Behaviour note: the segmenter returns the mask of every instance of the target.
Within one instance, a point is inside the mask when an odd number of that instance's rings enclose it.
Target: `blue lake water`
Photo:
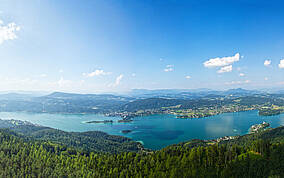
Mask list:
[[[102,131],[109,134],[125,136],[137,141],[143,141],[145,148],[158,149],[166,146],[195,138],[200,139],[213,139],[228,135],[242,135],[247,133],[250,126],[254,124],[258,124],[264,121],[269,122],[273,128],[284,124],[284,114],[273,116],[258,116],[257,111],[245,111],[247,112],[227,113],[205,118],[193,119],[178,119],[171,115],[164,115],[166,114],[147,116],[134,118],[134,121],[129,123],[120,123],[116,122],[121,118],[115,117],[106,117],[102,115],[88,114],[59,114],[37,113],[15,112],[0,112],[0,119],[12,119],[29,121],[33,123],[66,131],[74,131],[78,132],[89,131]],[[86,121],[101,120],[109,120],[111,119],[115,121],[112,123],[86,123]],[[133,130],[129,133],[122,133],[122,130]]]

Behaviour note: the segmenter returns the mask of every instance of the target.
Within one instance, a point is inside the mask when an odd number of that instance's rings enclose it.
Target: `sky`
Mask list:
[[[150,89],[185,89],[208,88],[222,90],[232,88],[260,89],[265,88],[284,88],[284,4],[280,1],[244,0],[209,1],[199,0],[145,0],[141,1],[125,0],[31,0],[27,1],[19,0],[0,0],[0,91],[14,90],[37,91],[57,91],[87,93],[110,92],[122,92],[137,88]]]

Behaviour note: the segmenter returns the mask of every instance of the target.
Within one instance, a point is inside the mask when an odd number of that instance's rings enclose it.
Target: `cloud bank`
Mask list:
[[[250,80],[246,80],[244,81],[234,81],[224,83],[227,85],[238,85],[251,83],[251,81]]]

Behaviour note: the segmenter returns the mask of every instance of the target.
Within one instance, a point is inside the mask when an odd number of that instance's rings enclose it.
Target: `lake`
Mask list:
[[[198,139],[213,139],[228,135],[242,135],[247,133],[251,125],[261,123],[264,121],[268,122],[274,128],[284,124],[284,114],[273,116],[259,116],[257,111],[245,111],[247,112],[226,113],[206,118],[192,119],[178,119],[173,115],[168,115],[164,114],[138,117],[134,118],[134,121],[129,123],[120,123],[116,122],[121,118],[115,117],[106,117],[102,115],[90,114],[58,114],[38,113],[16,112],[0,112],[0,119],[12,119],[28,121],[32,123],[50,127],[66,131],[73,131],[77,132],[90,131],[102,131],[109,134],[125,136],[133,139],[134,140],[143,142],[144,147],[152,149],[159,149],[166,146],[195,138]],[[87,121],[102,120],[111,120],[115,121],[112,123],[86,123]],[[125,133],[121,132],[124,130],[131,130],[131,132]]]

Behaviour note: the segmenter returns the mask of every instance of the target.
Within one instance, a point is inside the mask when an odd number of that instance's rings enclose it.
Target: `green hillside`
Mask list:
[[[30,140],[35,140],[51,142],[58,144],[64,145],[67,147],[73,147],[86,153],[93,152],[117,153],[126,152],[137,152],[140,150],[141,144],[130,139],[122,136],[110,135],[106,133],[98,131],[80,132],[67,132],[47,127],[39,126],[27,122],[15,120],[0,120],[0,128],[7,128],[12,130],[20,136]]]
[[[197,144],[190,146],[193,142],[186,143],[170,146],[158,151],[137,153],[133,152],[126,152],[118,154],[94,153],[85,153],[77,149],[49,141],[27,139],[27,138],[7,129],[0,129],[0,177],[284,177],[284,149],[283,134],[284,126],[280,128],[269,130],[261,134],[244,136],[241,140],[237,140],[233,143],[209,144]],[[256,138],[251,140],[250,137]]]

